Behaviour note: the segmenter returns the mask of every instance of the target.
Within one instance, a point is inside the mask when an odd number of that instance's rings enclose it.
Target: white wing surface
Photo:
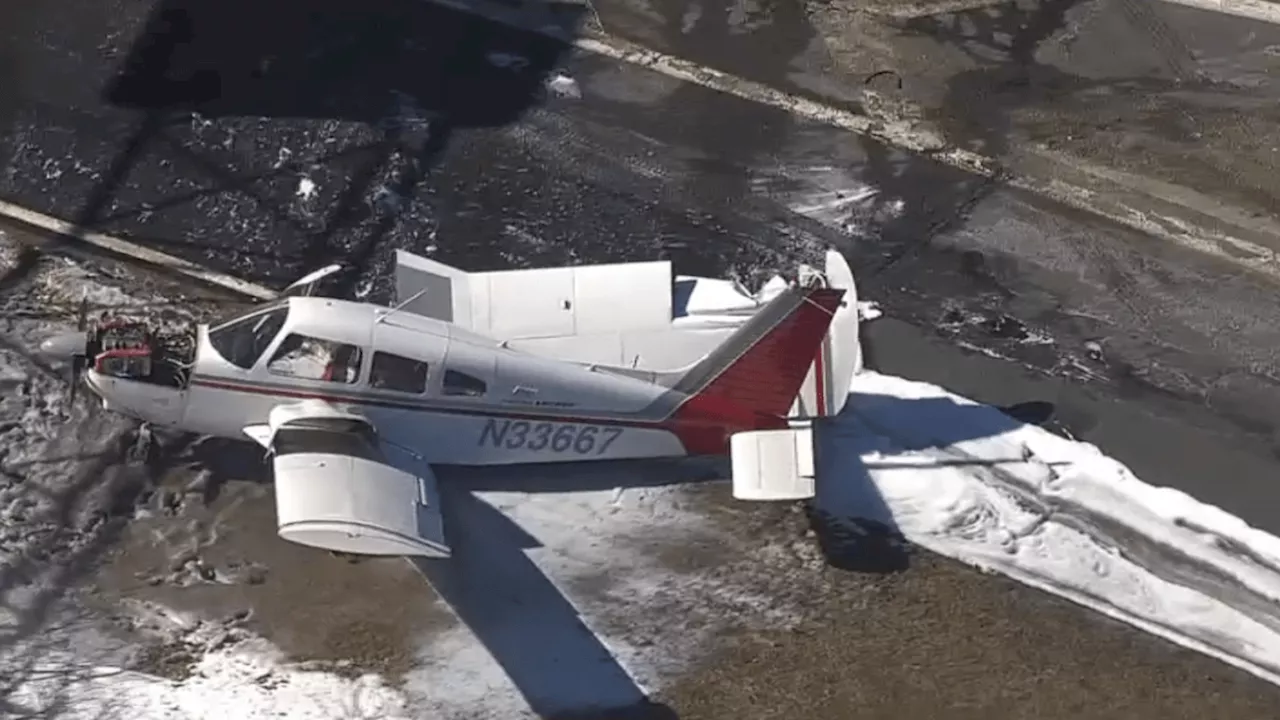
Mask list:
[[[322,401],[311,400],[275,407],[267,425],[247,426],[244,433],[269,449],[272,455],[279,535],[285,540],[318,548],[361,555],[447,557],[451,554],[446,539],[436,480],[428,463],[411,450],[382,441],[368,419]]]

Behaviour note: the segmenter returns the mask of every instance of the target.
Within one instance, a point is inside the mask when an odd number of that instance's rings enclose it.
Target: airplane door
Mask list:
[[[489,298],[486,327],[488,335],[505,339],[573,335],[576,331],[575,269],[570,267],[503,271],[489,275]]]
[[[451,339],[446,352],[441,372],[437,373],[438,383],[435,388],[439,395],[448,399],[481,398],[490,397],[497,382],[496,370],[498,350],[492,347],[480,346]]]

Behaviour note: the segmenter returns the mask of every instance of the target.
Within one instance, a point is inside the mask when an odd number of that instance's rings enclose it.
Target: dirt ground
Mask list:
[[[1280,690],[1209,659],[1000,578],[985,576],[951,561],[917,551],[910,571],[877,579],[832,571],[831,583],[841,589],[799,630],[782,633],[744,633],[726,641],[727,648],[701,673],[687,677],[664,695],[685,720],[740,717],[767,718],[1033,718],[1274,718],[1280,710]]]
[[[774,506],[743,513],[722,491],[700,491],[704,508],[713,522],[735,524],[747,544],[816,543],[824,547],[827,560],[773,567],[793,590],[811,597],[808,617],[795,629],[773,632],[742,631],[725,637],[713,660],[663,693],[663,699],[685,720],[732,718],[1009,718],[1274,718],[1280,711],[1280,690],[1250,675],[1054,597],[914,547],[896,544],[871,527],[866,535],[833,537],[803,514]]]
[[[399,558],[346,558],[282,541],[276,534],[276,517],[269,467],[254,446],[209,440],[191,450],[160,482],[95,581],[98,597],[116,601],[151,603],[202,618],[234,620],[236,626],[269,638],[291,658],[335,670],[375,671],[394,681],[411,667],[417,634],[452,625],[457,621],[413,567]],[[175,674],[169,666],[171,653],[185,654],[185,648],[161,644],[142,656],[139,669]]]
[[[804,607],[804,619],[793,629],[762,631],[743,626],[717,639],[707,661],[659,695],[664,706],[637,717],[726,718],[882,718],[923,717],[988,718],[1274,718],[1280,714],[1280,690],[1233,668],[1033,590],[880,536],[831,535],[796,506],[744,506],[731,500],[725,487],[716,484],[691,490],[691,503],[718,527],[731,529],[741,542],[736,548],[663,546],[659,556],[682,573],[745,572],[764,593]],[[457,622],[426,582],[401,560],[347,560],[286,543],[275,536],[271,492],[258,472],[225,473],[221,467],[254,467],[254,459],[220,444],[186,455],[188,463],[210,463],[212,473],[181,464],[168,474],[95,580],[100,603],[150,602],[210,618],[230,618],[276,642],[292,659],[321,667],[385,672],[393,680],[413,666],[413,647]],[[192,657],[189,648],[153,641],[139,668],[178,677]]]

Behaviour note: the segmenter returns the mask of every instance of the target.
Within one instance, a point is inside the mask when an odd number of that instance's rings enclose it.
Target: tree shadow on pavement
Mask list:
[[[75,223],[84,228],[127,228],[130,236],[199,262],[215,256],[226,270],[277,283],[329,262],[342,261],[355,270],[335,281],[337,293],[351,290],[361,270],[390,251],[384,247],[401,219],[418,211],[429,216],[429,173],[458,131],[509,124],[542,100],[546,77],[570,48],[568,43],[419,0],[373,0],[357,6],[337,0],[160,0],[103,96],[109,106],[137,113],[132,132],[81,207]],[[228,243],[206,226],[226,219],[265,241]],[[573,3],[571,13],[553,4],[560,17],[575,30],[584,7]],[[273,156],[256,149],[270,145]]]
[[[900,27],[904,33],[933,40],[960,51],[979,64],[977,68],[958,73],[950,79],[942,106],[934,118],[953,142],[990,156],[1003,157],[1011,150],[1010,141],[1014,113],[1025,108],[1036,107],[1059,99],[1112,88],[1128,93],[1157,93],[1183,81],[1199,80],[1189,67],[1186,49],[1171,38],[1172,30],[1166,27],[1156,32],[1134,18],[1133,42],[1174,43],[1182,52],[1156,46],[1160,58],[1171,68],[1172,80],[1150,76],[1091,78],[1073,74],[1045,60],[1042,51],[1052,43],[1060,43],[1070,34],[1073,12],[1085,5],[1088,0],[1038,0],[1028,3],[1007,3],[980,9],[924,16],[905,21]],[[1146,14],[1140,6],[1148,4],[1117,0],[1127,17],[1135,13]]]
[[[149,448],[151,452],[138,452],[137,436],[130,425],[92,410],[88,416],[73,410],[81,418],[49,442],[50,455],[9,468],[0,486],[4,488],[6,524],[0,572],[0,706],[0,716],[16,718],[61,718],[75,699],[68,695],[70,684],[98,673],[94,666],[107,662],[90,647],[81,648],[74,633],[92,625],[91,613],[71,606],[67,597],[114,548],[133,513],[166,463],[186,446],[184,440]],[[78,449],[68,456],[58,450]]]

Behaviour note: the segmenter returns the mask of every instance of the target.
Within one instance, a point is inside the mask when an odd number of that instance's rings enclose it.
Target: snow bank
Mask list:
[[[240,645],[233,649],[210,652],[197,661],[190,676],[177,682],[115,668],[48,664],[6,700],[14,707],[32,709],[32,716],[51,717],[60,720],[214,719],[259,720],[284,717],[290,720],[406,720],[423,716],[408,712],[404,695],[388,688],[372,674],[351,680],[330,673],[298,670],[283,666],[266,645]]]
[[[1280,540],[1175,489],[1148,485],[1093,445],[1069,440],[1013,419],[998,410],[923,383],[868,372],[856,377],[847,411],[823,440],[818,507],[832,517],[862,517],[889,525],[920,546],[1036,586],[1245,669],[1275,683],[1280,678]]]
[[[861,521],[869,520],[894,529],[917,545],[1059,595],[1280,684],[1280,538],[1248,526],[1244,521],[1177,490],[1148,484],[1095,446],[1066,439],[1014,419],[998,409],[955,395],[940,387],[866,371],[855,377],[844,413],[821,434],[817,510],[856,535],[864,531]],[[727,280],[698,278],[698,293],[691,298],[689,312],[731,325],[744,317],[722,310],[742,308],[744,293]],[[864,323],[882,315],[877,305],[866,301],[858,304]],[[775,277],[750,300],[765,303],[781,279]],[[857,193],[846,192],[836,199],[858,198]]]

